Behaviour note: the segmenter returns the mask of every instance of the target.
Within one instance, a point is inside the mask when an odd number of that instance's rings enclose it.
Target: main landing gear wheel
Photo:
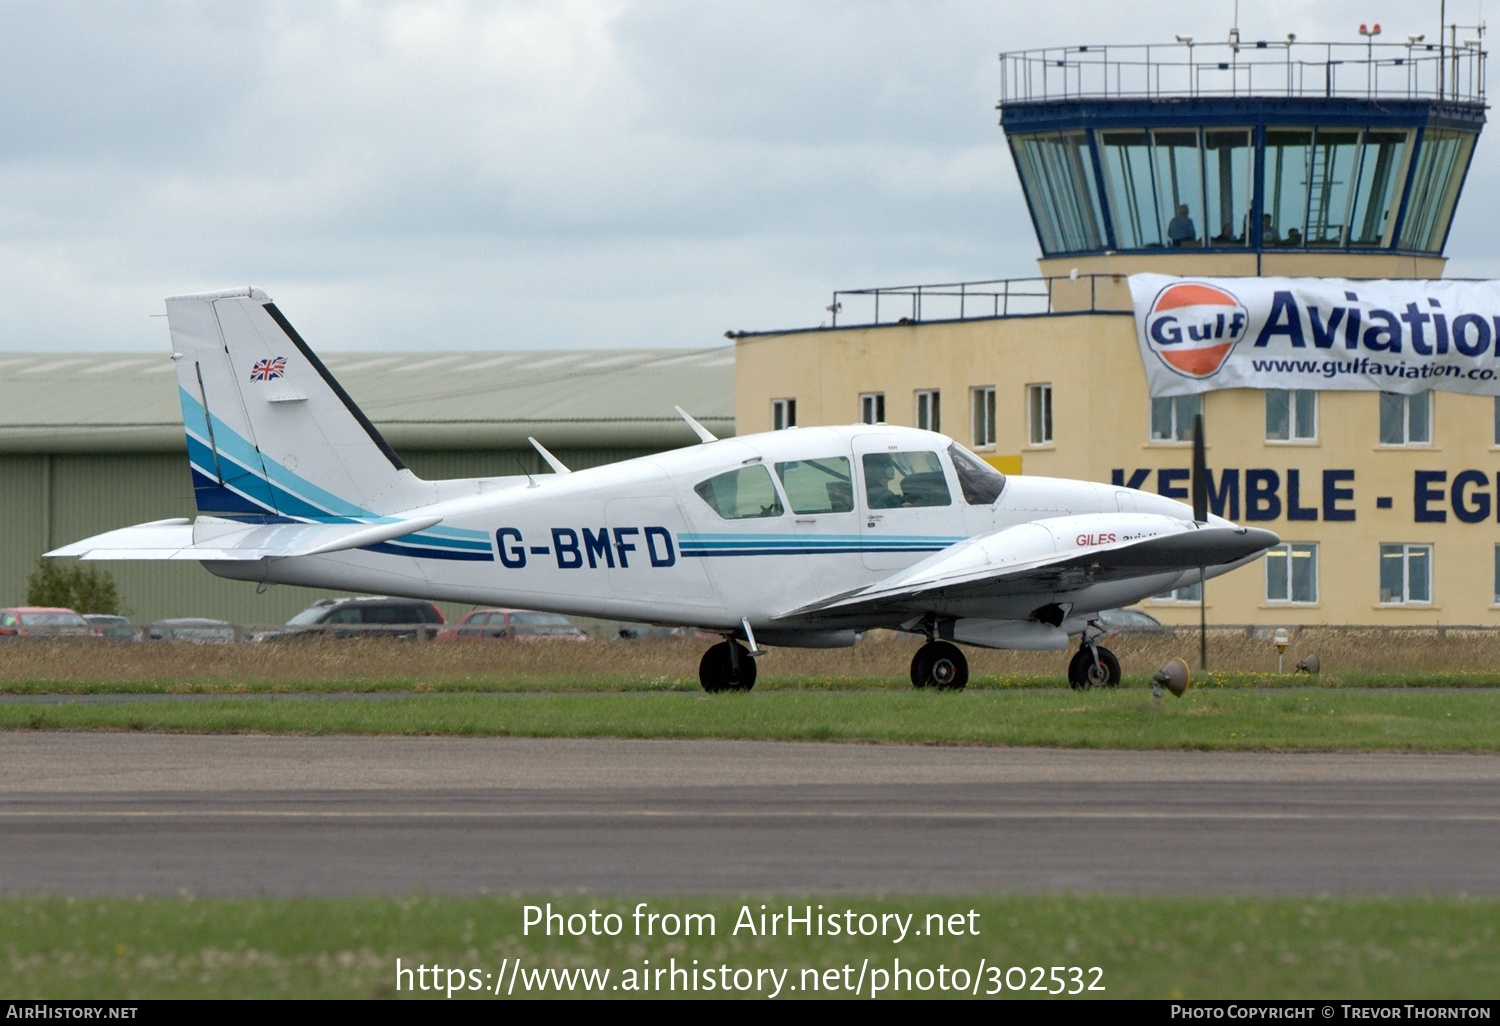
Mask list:
[[[1106,648],[1098,646],[1093,650],[1085,646],[1078,651],[1070,662],[1068,669],[1068,678],[1070,686],[1076,691],[1094,687],[1115,687],[1119,684],[1121,673],[1119,661],[1111,651]],[[1097,663],[1094,657],[1095,650],[1098,656]]]
[[[699,673],[701,686],[708,692],[713,693],[725,691],[747,691],[753,688],[757,674],[756,663],[745,647],[737,642],[725,641],[710,647],[704,654],[700,662]]]
[[[920,647],[911,662],[911,677],[913,685],[918,688],[936,687],[941,690],[962,690],[966,685],[969,672],[966,658],[958,647],[948,642],[934,641]]]

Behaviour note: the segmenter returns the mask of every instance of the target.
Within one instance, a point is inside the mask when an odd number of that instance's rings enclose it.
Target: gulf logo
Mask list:
[[[1145,327],[1150,347],[1170,369],[1186,376],[1200,379],[1212,376],[1221,369],[1234,347],[1246,333],[1249,313],[1236,297],[1222,288],[1198,282],[1184,281],[1171,284],[1159,293],[1146,316]]]

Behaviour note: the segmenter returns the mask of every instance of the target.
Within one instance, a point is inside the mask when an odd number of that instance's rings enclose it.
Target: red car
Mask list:
[[[439,631],[437,641],[493,641],[505,639],[523,642],[548,641],[584,642],[591,639],[588,634],[560,614],[510,609],[479,609],[466,614],[456,625]]]
[[[13,607],[0,609],[0,637],[102,637],[103,631],[89,623],[78,613],[70,609],[43,607]]]

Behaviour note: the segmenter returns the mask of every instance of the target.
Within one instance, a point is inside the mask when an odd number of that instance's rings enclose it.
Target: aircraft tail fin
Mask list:
[[[427,492],[264,292],[249,288],[168,298],[166,303],[197,504],[201,513],[323,519],[381,515],[423,504]]]

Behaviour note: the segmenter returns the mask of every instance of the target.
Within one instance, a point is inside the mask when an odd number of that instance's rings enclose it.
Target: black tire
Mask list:
[[[709,648],[702,657],[699,668],[700,682],[705,691],[712,693],[727,691],[747,691],[753,688],[757,673],[756,663],[745,648],[737,642],[722,642]],[[739,668],[736,674],[730,654],[731,643],[737,648],[736,658]]]
[[[961,690],[966,686],[969,670],[966,658],[960,649],[951,643],[938,641],[925,644],[914,655],[911,666],[911,677],[913,685],[918,688],[936,687],[941,690]]]
[[[1086,647],[1080,649],[1070,661],[1068,669],[1068,678],[1070,686],[1075,690],[1081,690],[1093,687],[1117,687],[1121,678],[1121,671],[1119,661],[1109,649],[1102,647],[1096,647],[1099,663],[1095,663],[1092,652]]]

